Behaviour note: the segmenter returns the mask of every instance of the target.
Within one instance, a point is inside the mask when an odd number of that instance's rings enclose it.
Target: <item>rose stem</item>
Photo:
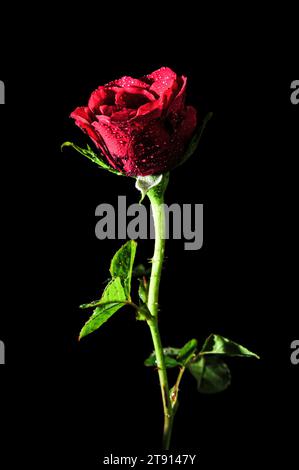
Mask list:
[[[153,215],[155,231],[155,242],[154,255],[152,259],[152,268],[149,286],[148,301],[148,307],[153,317],[147,321],[151,332],[155,352],[162,397],[164,416],[163,445],[163,449],[167,450],[169,449],[174,416],[169,391],[169,387],[164,355],[158,324],[158,302],[160,282],[163,264],[165,247],[165,222],[164,199],[164,193],[168,183],[169,175],[165,174],[161,183],[150,190],[147,194],[150,200]]]

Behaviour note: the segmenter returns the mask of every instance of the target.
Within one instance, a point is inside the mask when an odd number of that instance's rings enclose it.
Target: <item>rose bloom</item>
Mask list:
[[[88,134],[98,148],[106,158],[112,167],[129,176],[143,176],[165,172],[179,164],[196,126],[196,111],[193,106],[185,106],[185,99],[187,78],[179,76],[169,68],[163,67],[150,74],[138,79],[126,76],[99,87],[92,93],[89,99],[88,106],[78,107],[72,112],[71,116],[82,130]]]

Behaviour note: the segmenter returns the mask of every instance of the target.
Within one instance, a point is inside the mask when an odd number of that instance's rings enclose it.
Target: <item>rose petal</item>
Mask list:
[[[143,104],[145,105],[140,106],[134,119],[143,118],[146,117],[149,119],[155,119],[160,117],[163,111],[163,106],[164,102],[163,98],[149,103]]]
[[[167,114],[178,113],[184,108],[185,102],[186,87],[187,83],[187,77],[183,76],[179,78],[180,83],[179,84],[179,91],[172,102],[170,106]]]
[[[92,126],[92,121],[94,118],[93,114],[89,109],[88,107],[78,107],[71,113],[70,117],[74,119],[77,126],[83,130],[84,132],[88,134],[91,139],[95,142],[95,143],[99,148],[99,144],[98,140],[97,135]]]
[[[94,117],[93,113],[92,113],[88,107],[78,107],[71,113],[70,117],[76,120],[76,124],[79,125],[78,123],[91,123]]]
[[[94,112],[98,112],[100,106],[103,105],[113,105],[115,104],[114,97],[114,93],[112,90],[108,89],[103,86],[101,86],[91,94],[88,104],[88,107]]]
[[[154,84],[155,82],[162,83],[170,83],[177,78],[177,74],[168,67],[165,67],[165,66],[158,69],[150,74],[149,74],[145,77],[150,80]]]
[[[114,112],[111,116],[111,121],[124,121],[129,120],[135,116],[136,114],[136,110],[132,109],[124,109]]]
[[[116,107],[118,106],[112,105],[101,105],[99,108],[100,112],[104,115],[109,116],[113,115],[111,114],[120,108]]]
[[[93,121],[95,117],[88,107],[78,107],[71,113],[70,117],[74,119],[77,126],[82,129],[86,133],[87,133],[92,140],[95,144],[108,159],[109,153],[101,137],[95,130],[93,125]]]
[[[96,131],[102,138],[109,152],[113,164],[119,167],[119,159],[123,159],[127,157],[127,151],[129,139],[129,135],[121,129],[118,125],[113,123],[110,119],[105,116],[97,116],[97,121],[93,122],[93,126]]]
[[[191,106],[187,106],[186,113],[183,121],[182,122],[180,127],[177,132],[184,142],[188,141],[192,135],[196,127],[197,123],[197,113],[195,108]]]
[[[154,121],[145,128],[132,136],[128,148],[128,159],[124,165],[124,171],[131,176],[140,175],[144,176],[155,173],[164,172],[176,164],[179,157],[183,155],[184,145],[180,135],[176,133],[172,135],[169,134],[162,121]]]
[[[154,72],[147,76],[149,79],[153,81],[152,85],[151,85],[149,90],[157,94],[158,96],[167,95],[166,106],[171,100],[177,91],[178,87],[177,80],[177,76],[170,68],[166,67],[162,67]]]
[[[113,87],[112,89],[116,92],[115,101],[116,105],[127,107],[132,109],[136,109],[142,105],[150,101],[155,101],[155,96],[151,93],[146,90],[134,87],[122,88],[117,88]]]
[[[149,88],[149,84],[143,79],[136,79],[132,77],[128,76],[124,76],[120,78],[120,79],[112,81],[106,84],[106,86],[110,87],[115,86],[124,88],[130,87]]]

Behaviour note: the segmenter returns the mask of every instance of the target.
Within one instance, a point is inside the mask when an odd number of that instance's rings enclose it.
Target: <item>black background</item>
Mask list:
[[[298,153],[298,109],[290,103],[290,83],[298,77],[293,58],[285,57],[289,45],[277,47],[266,34],[254,39],[240,25],[235,32],[216,33],[212,22],[210,32],[203,33],[204,17],[194,26],[190,10],[182,19],[156,25],[136,22],[133,28],[125,21],[110,28],[107,20],[67,24],[60,20],[35,23],[32,35],[9,33],[1,78],[6,84],[6,105],[0,107],[1,128],[2,186],[3,285],[0,339],[5,342],[7,364],[1,368],[1,456],[8,455],[8,468],[18,462],[28,462],[39,467],[50,461],[68,468],[81,461],[86,469],[95,468],[103,454],[135,455],[160,449],[161,407],[156,373],[142,365],[152,348],[149,333],[143,322],[136,322],[130,310],[119,312],[98,332],[78,343],[77,334],[88,316],[77,308],[81,303],[97,298],[107,278],[110,258],[122,242],[97,240],[94,234],[96,206],[102,202],[115,204],[119,195],[126,195],[128,204],[136,202],[139,196],[132,181],[102,172],[70,149],[60,152],[60,144],[67,139],[84,145],[86,138],[68,117],[74,107],[85,104],[91,91],[101,84],[123,75],[141,76],[165,64],[189,79],[188,99],[202,114],[212,110],[214,115],[206,130],[198,151],[188,163],[172,173],[166,202],[204,203],[204,247],[198,251],[184,251],[183,241],[169,241],[161,288],[160,326],[164,344],[179,346],[194,336],[201,342],[212,332],[229,337],[259,354],[262,360],[236,359],[230,361],[233,379],[231,387],[222,394],[211,396],[198,395],[193,377],[184,377],[181,389],[181,404],[176,418],[173,442],[173,451],[192,451],[200,454],[199,462],[214,468],[220,461],[234,469],[245,463],[261,465],[280,460],[294,464],[296,433],[298,422],[298,370],[290,362],[290,344],[297,336],[296,282],[292,269],[297,263],[295,158]],[[152,241],[138,243],[138,261],[151,257]]]

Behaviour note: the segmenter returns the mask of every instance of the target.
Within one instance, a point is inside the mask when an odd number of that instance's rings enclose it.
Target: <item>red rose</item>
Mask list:
[[[126,76],[100,87],[93,92],[86,107],[77,107],[70,116],[75,119],[77,125],[88,134],[114,168],[129,176],[144,176],[167,171],[179,163],[190,140],[196,126],[196,110],[191,106],[185,106],[186,76],[179,77],[170,68],[164,67],[144,77],[137,79]]]

